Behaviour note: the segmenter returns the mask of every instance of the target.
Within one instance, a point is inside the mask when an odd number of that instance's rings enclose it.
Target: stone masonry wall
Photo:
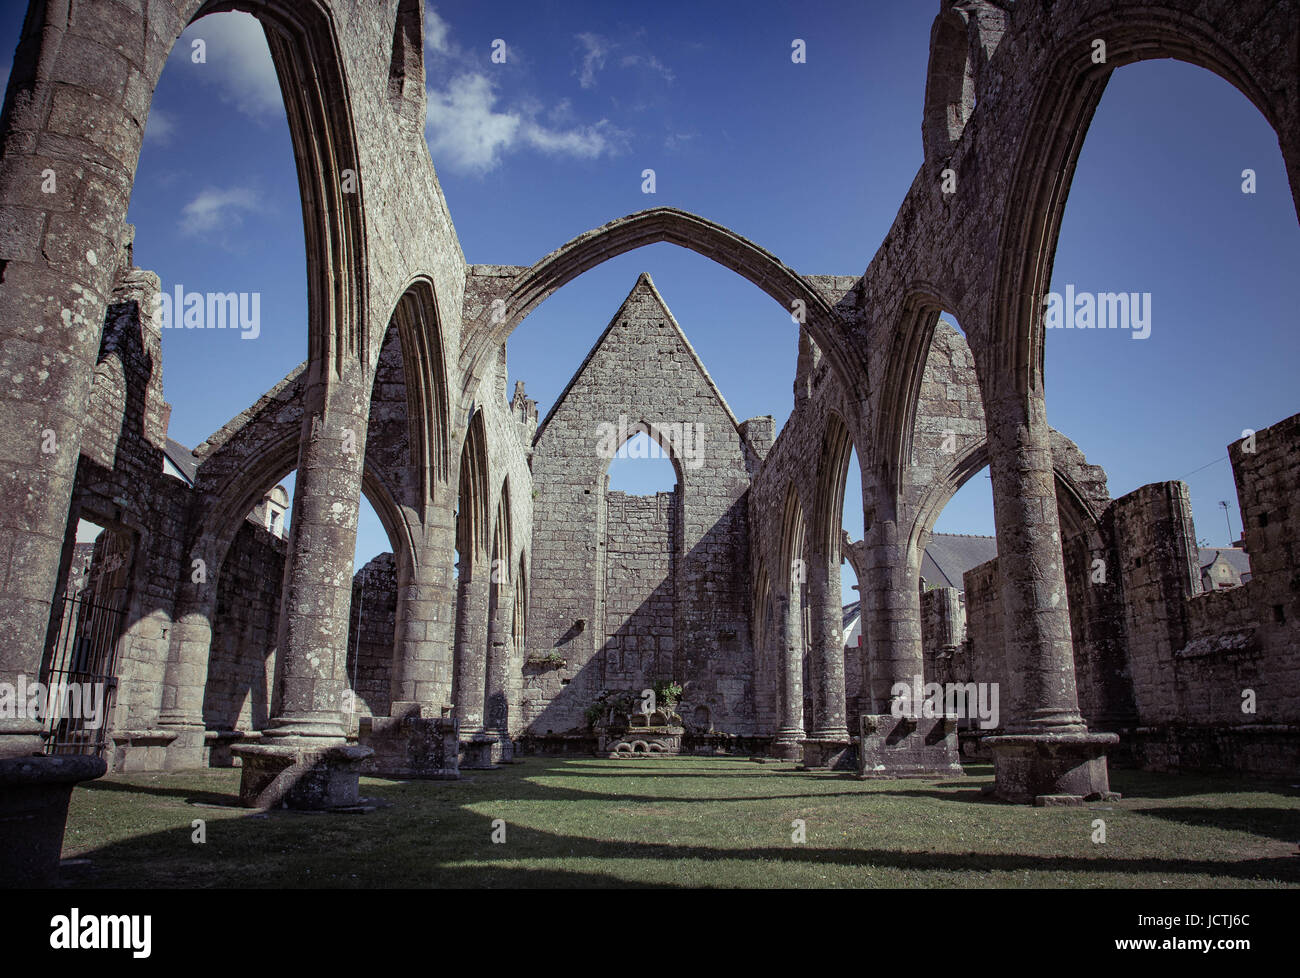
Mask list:
[[[751,458],[736,421],[647,276],[642,276],[537,433],[532,457],[536,497],[527,641],[529,657],[537,660],[554,650],[566,659],[566,666],[525,677],[523,716],[534,734],[585,728],[584,710],[607,685],[602,628],[609,597],[605,581],[609,540],[601,521],[608,459],[602,455],[602,434],[646,424],[665,432],[688,424],[693,437],[676,448],[681,533],[674,614],[672,678],[685,686],[680,712],[687,716],[703,705],[720,731],[742,734],[755,733],[746,502]]]
[[[204,698],[204,722],[209,730],[246,732],[263,728],[269,718],[286,542],[249,520],[237,531],[221,571],[209,659],[208,680]]]
[[[391,697],[390,682],[394,650],[397,598],[396,563],[393,553],[383,553],[372,559],[354,575],[347,652],[347,676],[355,694],[353,718],[361,716],[388,716]]]
[[[662,492],[652,496],[639,496],[610,491],[606,498],[606,593],[604,629],[605,680],[609,689],[646,689],[657,679],[670,675],[675,654],[674,617],[676,493]]]

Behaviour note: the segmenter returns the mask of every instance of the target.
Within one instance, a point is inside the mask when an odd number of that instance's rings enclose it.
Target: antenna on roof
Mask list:
[[[1233,544],[1233,537],[1230,520],[1228,503],[1225,501],[1220,501],[1219,504],[1224,511],[1228,530],[1228,545],[1230,548]]]

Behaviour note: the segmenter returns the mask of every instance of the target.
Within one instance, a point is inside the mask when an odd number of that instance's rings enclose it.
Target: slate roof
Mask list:
[[[1239,548],[1211,548],[1201,547],[1199,551],[1199,566],[1202,571],[1215,561],[1216,557],[1222,557],[1240,575],[1251,575],[1251,570],[1249,557],[1245,551]]]
[[[991,536],[933,533],[924,555],[921,568],[921,575],[929,585],[937,587],[963,588],[963,576],[965,572],[986,562],[997,556],[996,538]]]
[[[191,485],[195,484],[199,462],[190,449],[168,436],[165,443],[165,453],[167,457],[185,476]]]

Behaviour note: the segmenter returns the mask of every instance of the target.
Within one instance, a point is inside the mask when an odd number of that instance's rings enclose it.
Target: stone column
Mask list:
[[[395,644],[391,680],[392,716],[403,715],[416,708],[430,716],[440,716],[442,707],[452,704],[454,593],[451,580],[451,555],[454,550],[454,515],[440,510],[429,514],[418,550],[411,559],[412,566],[402,568],[397,597]]]
[[[497,746],[493,748],[493,761],[510,761],[513,753],[509,733],[509,685],[513,646],[511,627],[514,600],[513,585],[508,582],[501,582],[489,617],[485,685],[486,731],[497,740]]]
[[[359,364],[351,363],[340,377],[314,376],[304,394],[305,409],[280,617],[271,715],[260,745],[234,748],[242,760],[241,801],[259,807],[287,802],[291,807],[316,808],[355,804],[357,788],[356,762],[373,753],[370,749],[346,746],[342,693],[347,689],[346,664],[355,543],[369,405],[370,380]]]
[[[484,729],[484,714],[487,636],[487,591],[485,577],[477,568],[464,566],[469,562],[464,561],[457,582],[454,678],[453,694],[456,712],[463,737],[482,733]]]
[[[926,716],[921,704],[909,695],[906,708],[894,715],[893,686],[902,683],[912,692],[925,681],[918,578],[905,535],[892,520],[877,520],[868,528],[865,541],[865,578],[861,585],[864,632],[868,633],[872,711],[860,717],[862,734],[858,747],[859,772],[866,777],[895,777],[903,775],[960,775],[955,719],[938,716]]]
[[[1002,736],[986,738],[994,753],[997,794],[1007,800],[1031,801],[1043,795],[1072,800],[1109,794],[1104,747],[1119,740],[1113,735],[1089,734],[1078,709],[1071,632],[1048,426],[1041,392],[1024,396],[1014,393],[987,405],[986,413],[1003,606],[1007,688],[999,692]]]
[[[891,690],[896,683],[912,684],[915,677],[923,677],[923,654],[918,585],[910,572],[906,536],[901,538],[894,520],[877,520],[867,529],[864,545],[865,565],[860,583],[862,630],[867,642],[870,668],[864,671],[864,696],[869,698],[869,713],[889,714],[892,700]]]
[[[491,746],[496,740],[487,736],[484,729],[484,710],[486,691],[486,665],[488,638],[488,577],[485,557],[462,559],[457,585],[457,597],[453,697],[460,730],[461,753],[460,768],[482,768],[491,766]]]
[[[813,616],[813,645],[815,688],[813,738],[847,741],[849,736],[846,722],[843,617],[838,580],[833,577],[831,560],[819,556],[814,562],[809,583],[809,595]]]
[[[189,575],[177,597],[168,658],[164,675],[160,726],[177,735],[168,746],[164,764],[166,771],[204,767],[203,749],[206,726],[203,712],[212,634],[212,620],[215,610],[217,585],[214,575],[203,582],[194,582],[191,566],[186,562],[181,569]],[[216,568],[207,568],[215,574]]]
[[[781,657],[780,692],[780,724],[771,748],[772,756],[787,759],[802,759],[802,742],[805,736],[803,721],[802,628],[799,602],[786,593],[777,597],[780,630],[779,653]]]
[[[100,59],[94,84],[63,85],[68,66],[82,63],[74,51],[98,44],[111,51],[139,52],[145,31],[140,7],[122,8],[114,18],[69,17],[67,2],[47,4],[43,18],[32,18],[15,52],[5,108],[0,180],[3,191],[3,282],[0,293],[0,437],[0,569],[6,583],[0,595],[0,682],[36,681],[42,663],[96,355],[115,274],[141,136],[141,125],[164,51],[142,72],[137,59]],[[39,717],[0,718],[0,835],[0,885],[48,886],[56,876],[68,801],[74,783],[104,774],[104,760],[85,756],[44,756]]]

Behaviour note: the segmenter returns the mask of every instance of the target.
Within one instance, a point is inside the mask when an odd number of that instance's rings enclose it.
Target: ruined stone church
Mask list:
[[[957,772],[962,752],[993,758],[998,796],[1015,803],[1078,801],[1108,794],[1107,757],[1163,769],[1295,770],[1300,753],[1300,595],[1297,579],[1300,414],[1230,445],[1250,575],[1239,587],[1205,589],[1186,485],[1171,480],[1110,498],[1100,445],[1082,449],[1049,425],[1044,405],[1042,308],[1066,195],[1086,128],[1113,69],[1144,58],[1177,57],[1213,70],[1248,96],[1277,132],[1294,199],[1300,200],[1300,14],[1295,2],[1081,0],[1077,3],[943,2],[934,23],[921,128],[925,160],[876,256],[846,255],[842,269],[793,269],[759,245],[699,215],[661,206],[609,221],[524,267],[466,263],[424,140],[423,4],[414,0],[167,0],[105,4],[32,0],[0,118],[0,402],[1,684],[90,682],[108,691],[102,727],[75,712],[0,715],[0,822],[27,840],[0,855],[0,876],[46,879],[56,863],[71,786],[104,773],[239,764],[244,804],[328,807],[356,800],[358,774],[447,778],[527,752],[736,754],[887,776]],[[237,8],[261,19],[281,81],[298,168],[307,247],[309,328],[306,361],[189,454],[168,440],[156,275],[135,266],[126,214],[153,90],[177,36],[196,17]],[[506,392],[506,341],[543,300],[604,260],[659,241],[694,250],[758,286],[798,323],[792,412],[778,433],[770,417],[736,419],[652,282],[643,275],[544,419],[522,389]],[[995,501],[997,557],[965,572],[962,588],[922,588],[921,566],[937,515],[962,484],[988,467]],[[951,716],[896,715],[893,688],[917,680],[998,685],[998,728],[974,731]],[[642,498],[608,490],[610,450],[641,434],[669,455],[678,479],[673,491]],[[393,554],[351,566],[362,494],[384,522]],[[862,643],[846,650],[839,574],[847,560],[859,578]],[[287,507],[274,488],[296,471],[288,538],[275,530]],[[844,506],[862,507],[865,539],[843,536]],[[847,468],[856,449],[863,498],[845,500]],[[39,174],[53,168],[65,190],[42,195]],[[1104,65],[1087,57],[1096,36],[1108,40]],[[954,313],[966,335],[939,322]]]

